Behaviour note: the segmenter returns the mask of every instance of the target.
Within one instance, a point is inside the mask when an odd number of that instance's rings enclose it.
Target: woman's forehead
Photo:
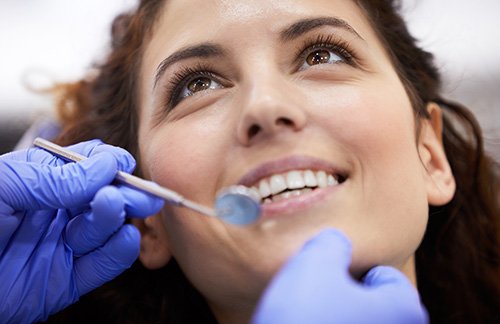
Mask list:
[[[241,32],[261,30],[276,33],[295,20],[307,17],[328,16],[340,18],[346,21],[362,34],[366,28],[370,28],[360,8],[352,0],[254,0],[250,1],[246,0],[168,0],[164,7],[156,30],[160,32],[162,39],[169,40],[169,44],[188,39],[192,41],[205,41],[216,35],[230,34],[235,31]]]

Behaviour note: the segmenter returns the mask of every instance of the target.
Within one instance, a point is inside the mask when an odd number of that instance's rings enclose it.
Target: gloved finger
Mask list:
[[[132,225],[126,224],[120,228],[120,230],[112,236],[104,246],[86,255],[79,258],[75,261],[75,274],[76,286],[80,295],[82,295],[98,287],[111,280],[117,276],[132,265],[139,255],[140,243],[140,234],[137,228]]]
[[[1,157],[12,160],[26,162],[36,162],[42,164],[46,164],[55,166],[67,163],[53,154],[43,149],[36,147],[27,149],[11,152],[6,154]],[[68,149],[72,151],[83,155],[88,157],[94,148],[100,145],[103,145],[103,142],[97,139],[93,140],[82,142],[66,147]]]
[[[424,306],[421,304],[420,297],[416,288],[411,283],[407,277],[401,272],[395,268],[388,266],[376,266],[368,271],[362,280],[364,286],[372,288],[371,290],[375,298],[380,301],[385,300],[388,304],[388,309],[398,309],[399,311],[394,313],[394,323],[401,322],[396,316],[400,314],[405,314],[405,322],[412,323],[428,323],[428,316]],[[410,319],[412,315],[413,320]],[[404,311],[400,310],[407,309]]]
[[[295,281],[299,278],[331,278],[348,275],[348,269],[351,259],[352,246],[350,242],[339,230],[329,229],[323,231],[305,243],[301,250],[289,260],[279,272],[271,284],[271,286],[278,285],[282,285],[284,289],[297,289],[297,283]],[[309,280],[300,280],[304,285],[303,289],[310,289],[311,286]]]
[[[54,166],[59,165],[63,165],[65,162],[49,152],[39,148],[31,148],[27,149],[21,150],[7,153],[1,156],[1,159],[14,161],[27,162],[36,162],[41,164],[54,165]]]
[[[376,266],[368,271],[362,280],[363,284],[368,287],[378,288],[385,287],[384,289],[388,290],[392,289],[397,290],[404,288],[412,291],[416,291],[414,287],[406,276],[401,272],[397,269],[389,266]]]
[[[120,190],[112,186],[106,186],[98,191],[90,205],[92,210],[76,217],[71,220],[66,227],[65,238],[67,246],[72,249],[73,253],[78,256],[88,253],[103,245],[109,238],[114,233],[122,226],[125,220],[125,210],[124,212],[125,203]]]
[[[134,170],[136,164],[134,159],[130,153],[120,147],[116,147],[111,145],[105,144],[100,140],[96,139],[88,141],[82,142],[65,147],[69,150],[84,156],[89,157],[105,151],[110,153],[115,156],[118,162],[118,169],[130,173]],[[8,153],[2,156],[2,158],[16,161],[29,162],[35,162],[55,166],[61,166],[68,162],[43,149],[35,147],[33,148]]]
[[[376,293],[386,296],[392,296],[395,300],[392,302],[396,302],[401,305],[411,305],[420,304],[419,294],[415,287],[411,283],[407,277],[401,272],[395,268],[388,266],[376,266],[368,271],[368,272],[364,277],[362,281],[364,286],[372,288],[376,288]]]
[[[15,210],[32,210],[64,208],[69,208],[77,206],[89,201],[100,188],[110,183],[114,178],[118,169],[116,159],[112,154],[104,152],[77,163],[69,163],[60,167],[54,167],[32,163],[0,160],[0,200]]]
[[[120,185],[118,187],[123,196],[125,203],[125,209],[127,216],[132,217],[137,217],[144,218],[152,215],[158,213],[164,204],[164,200],[140,190],[129,187],[126,185]]]
[[[118,162],[118,169],[127,173],[132,173],[136,166],[136,161],[130,153],[124,149],[119,147],[106,144],[102,144],[94,147],[91,150],[87,151],[84,150],[82,154],[89,157],[105,152],[111,153],[116,159]]]
[[[321,232],[305,243],[301,250],[287,262],[283,270],[291,274],[296,271],[313,275],[315,274],[319,276],[348,275],[348,270],[351,260],[352,247],[350,242],[344,234],[337,230],[333,229],[328,229]]]
[[[115,146],[109,145],[102,142],[102,141],[97,139],[79,143],[66,147],[70,150],[86,157],[91,157],[95,155],[100,153],[105,152],[112,154],[116,159],[118,163],[118,169],[125,172],[130,173],[135,169],[136,164],[135,160],[131,154],[127,151],[122,148]]]
[[[309,299],[315,296],[329,296],[332,288],[332,284],[341,285],[346,279],[351,280],[348,274],[348,269],[351,258],[351,245],[348,239],[340,232],[336,230],[330,229],[322,232],[307,242],[300,251],[287,262],[272,280],[260,300],[253,321],[255,323],[264,323],[275,315],[278,322],[290,322],[297,323],[301,320],[279,318],[280,314],[290,314],[285,310],[292,305],[303,305],[305,298],[309,304]]]
[[[164,200],[155,196],[137,189],[130,187],[127,185],[120,185],[116,186],[120,191],[122,195],[125,202],[125,209],[126,217],[131,217],[144,218],[150,216],[159,212],[164,204]],[[88,205],[82,205],[77,208],[71,209],[71,215],[78,215],[83,213],[90,208]]]

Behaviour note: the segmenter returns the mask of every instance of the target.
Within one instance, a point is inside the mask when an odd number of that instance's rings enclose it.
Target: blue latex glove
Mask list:
[[[280,324],[309,323],[313,324],[324,323],[334,324],[361,323],[407,324],[428,322],[427,313],[420,302],[418,293],[405,276],[395,268],[384,266],[378,266],[370,270],[360,283],[351,278],[348,270],[351,260],[351,244],[344,235],[335,230],[325,230],[304,245],[301,251],[288,262],[275,277],[262,296],[252,323],[259,324],[269,323]]]
[[[74,145],[70,149],[90,158],[78,163],[67,163],[45,151],[37,148],[15,152],[0,156],[0,323],[27,323],[41,320],[75,302],[84,294],[114,278],[131,265],[138,256],[140,243],[140,235],[137,229],[131,225],[124,225],[125,216],[144,217],[158,212],[163,204],[161,200],[124,186],[109,186],[119,169],[129,173],[135,168],[135,161],[129,153],[122,149],[95,140]]]

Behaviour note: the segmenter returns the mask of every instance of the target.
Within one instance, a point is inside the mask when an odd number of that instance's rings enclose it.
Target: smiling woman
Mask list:
[[[61,86],[60,112],[66,127],[59,141],[66,144],[97,137],[130,150],[139,162],[139,174],[208,206],[221,188],[236,184],[254,188],[261,196],[263,215],[259,221],[247,227],[234,227],[171,205],[144,221],[132,220],[142,233],[140,264],[115,281],[53,319],[77,313],[86,320],[241,323],[249,320],[265,288],[287,260],[320,231],[335,227],[353,243],[349,275],[361,282],[370,276],[372,268],[382,265],[398,269],[417,288],[433,322],[493,322],[497,318],[499,285],[498,266],[498,168],[483,152],[481,132],[473,116],[464,107],[440,97],[440,80],[431,55],[415,45],[392,1],[229,1],[141,0],[137,11],[117,17],[113,26],[113,49],[97,75],[73,85]],[[98,311],[87,313],[86,306]]]

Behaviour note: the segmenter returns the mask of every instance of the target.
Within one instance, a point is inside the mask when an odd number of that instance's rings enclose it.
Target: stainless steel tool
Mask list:
[[[185,198],[178,193],[172,190],[161,186],[151,181],[147,181],[143,179],[121,171],[117,171],[116,180],[120,182],[154,195],[165,200],[167,203],[188,208],[207,216],[216,217],[230,224],[245,225],[250,224],[256,221],[260,215],[260,197],[249,188],[242,186],[231,186],[223,189],[217,195],[215,203],[215,209],[204,206]],[[41,138],[36,138],[32,144],[68,161],[77,162],[87,158],[86,157],[56,144]]]

